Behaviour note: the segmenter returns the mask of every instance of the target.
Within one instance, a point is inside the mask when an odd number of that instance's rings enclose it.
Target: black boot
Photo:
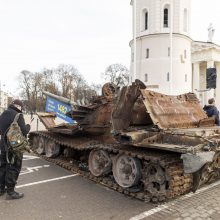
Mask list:
[[[19,199],[24,197],[24,194],[23,193],[19,193],[13,190],[9,190],[11,191],[7,191],[7,194],[6,199],[10,200],[11,199]]]

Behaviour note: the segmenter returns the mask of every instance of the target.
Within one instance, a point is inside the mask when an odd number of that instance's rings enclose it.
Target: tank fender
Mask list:
[[[182,161],[183,159],[183,164],[184,172],[187,174],[191,174],[196,172],[200,170],[206,163],[211,162],[212,162],[214,157],[215,153],[214,151],[210,151],[208,152],[198,152],[194,154],[186,153],[188,154],[182,154],[181,157]]]

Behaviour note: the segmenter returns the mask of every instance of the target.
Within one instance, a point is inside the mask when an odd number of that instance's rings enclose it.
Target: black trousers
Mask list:
[[[0,156],[0,186],[2,189],[6,187],[8,192],[9,191],[15,190],[14,189],[17,182],[18,177],[21,170],[22,164],[22,158],[19,158],[15,157],[15,161],[14,164],[11,164],[7,162],[6,153],[0,146],[1,153]],[[9,162],[10,160],[13,155],[9,153]]]

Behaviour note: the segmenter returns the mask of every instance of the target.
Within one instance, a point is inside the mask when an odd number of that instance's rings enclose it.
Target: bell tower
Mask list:
[[[135,77],[145,82],[149,89],[171,95],[175,95],[186,92],[192,91],[192,75],[191,52],[190,23],[191,0],[132,0],[131,4],[133,8],[133,33],[135,38],[130,42],[131,52],[131,56],[130,81],[134,80]]]

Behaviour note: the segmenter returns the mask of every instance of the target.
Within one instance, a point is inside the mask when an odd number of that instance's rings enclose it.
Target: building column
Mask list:
[[[216,84],[216,95],[215,100],[216,106],[218,109],[219,111],[220,109],[220,62],[219,62],[217,63],[216,64],[217,79]]]
[[[205,93],[205,104],[208,104],[208,100],[212,98],[214,98],[214,89],[211,89]],[[214,65],[214,61],[212,60],[210,61],[208,61],[207,64],[207,69],[210,68],[214,68],[215,66]]]
[[[193,77],[192,81],[193,79],[192,88],[192,92],[196,94],[199,99],[200,82],[200,63],[198,62],[195,63],[193,63]]]

